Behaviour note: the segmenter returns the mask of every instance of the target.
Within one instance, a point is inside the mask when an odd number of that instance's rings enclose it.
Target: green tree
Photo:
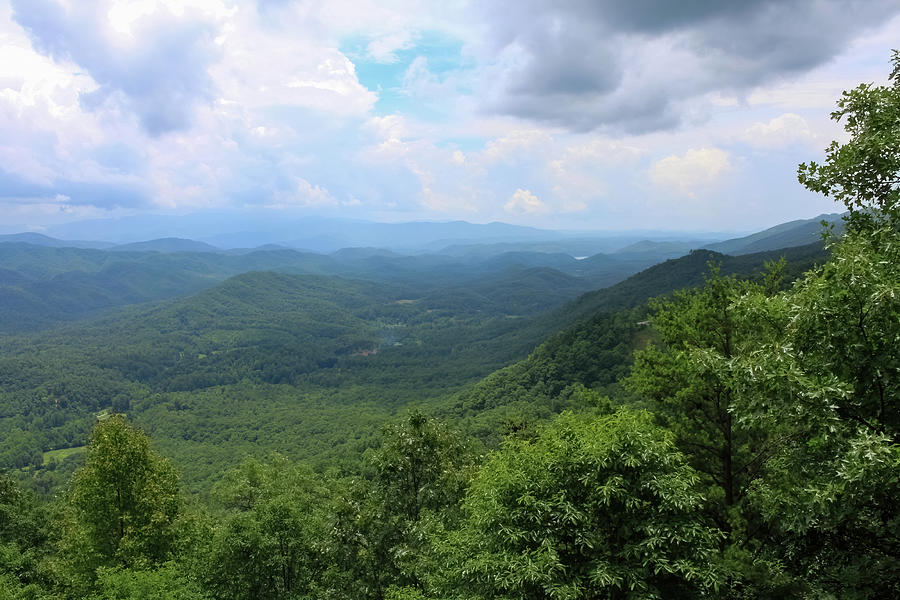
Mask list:
[[[213,542],[206,580],[217,598],[262,600],[284,598],[309,597],[319,583],[326,565],[325,556],[329,534],[327,512],[331,492],[311,469],[301,464],[293,464],[282,456],[274,455],[264,462],[248,459],[238,468],[226,474],[215,490],[215,495],[229,511]]]
[[[197,583],[185,577],[179,566],[173,563],[168,563],[155,570],[138,570],[115,568],[99,568],[96,590],[89,600],[204,600],[209,598],[200,588]]]
[[[880,598],[900,595],[900,511],[895,500],[900,494],[900,372],[897,350],[900,345],[900,234],[875,216],[868,231],[861,229],[859,220],[832,249],[832,258],[820,269],[809,273],[789,291],[769,299],[747,299],[745,309],[778,324],[775,335],[735,369],[743,375],[740,414],[746,419],[765,423],[782,442],[777,459],[768,463],[766,477],[755,482],[753,501],[771,527],[771,547],[811,590],[844,598]]]
[[[742,375],[739,411],[744,419],[766,421],[784,442],[776,459],[769,462],[766,476],[755,482],[752,498],[770,526],[770,547],[801,580],[812,597],[883,598],[900,596],[900,476],[900,360],[900,218],[900,54],[893,52],[890,86],[863,85],[844,93],[832,118],[844,121],[850,140],[829,145],[825,164],[800,165],[799,180],[809,188],[837,198],[851,211],[846,236],[832,244],[832,258],[821,268],[809,272],[793,289],[769,299],[747,299],[744,309],[774,323],[773,335],[734,371]]]
[[[753,418],[747,418],[743,371],[760,346],[772,339],[779,323],[764,311],[748,311],[748,298],[765,302],[779,287],[783,262],[769,265],[764,280],[758,283],[721,275],[714,266],[703,287],[677,292],[672,298],[652,303],[652,323],[657,342],[638,353],[627,386],[648,400],[657,420],[673,432],[678,446],[703,478],[706,500],[703,509],[725,533],[717,559],[727,574],[723,596],[789,595],[792,579],[784,574],[784,567],[766,551],[765,524],[748,498],[756,482],[766,475],[767,466],[786,442],[783,433],[772,427],[772,414],[759,410]]]
[[[862,84],[852,90],[844,92],[830,118],[842,122],[851,139],[842,144],[835,141],[827,148],[825,161],[822,165],[814,162],[799,164],[798,180],[811,190],[834,198],[845,205],[856,216],[863,216],[870,211],[895,217],[900,206],[900,52],[893,50],[890,85]]]
[[[386,560],[379,568],[389,575],[388,583],[403,586],[421,587],[425,571],[438,567],[431,561],[431,538],[434,530],[455,521],[458,516],[458,507],[471,473],[472,459],[467,446],[458,434],[440,422],[414,410],[407,418],[384,429],[382,446],[372,453],[369,461],[374,471],[373,488],[375,501],[379,507],[383,529],[380,537],[381,554]]]
[[[443,550],[448,567],[441,582],[447,597],[474,599],[551,598],[555,599],[694,598],[713,594],[720,579],[713,560],[720,532],[701,515],[702,497],[698,490],[698,476],[675,448],[670,434],[653,424],[649,413],[625,411],[601,418],[562,414],[534,440],[511,439],[480,468],[465,498],[463,526],[449,536]]]
[[[408,522],[416,522],[424,511],[440,511],[454,506],[462,496],[468,473],[466,469],[470,464],[467,446],[457,434],[438,421],[414,410],[406,419],[386,427],[382,437],[382,445],[371,454],[369,461],[374,471],[374,483],[379,496],[389,512]]]
[[[66,518],[62,541],[62,555],[78,573],[90,581],[98,567],[146,568],[161,563],[170,558],[177,536],[176,523],[182,504],[179,492],[178,477],[171,463],[151,450],[149,438],[126,421],[123,415],[114,415],[96,424],[89,440],[84,466],[74,474],[66,502]]]
[[[454,524],[459,515],[459,505],[471,473],[473,456],[459,435],[435,419],[415,410],[401,421],[386,427],[382,433],[382,445],[367,455],[370,470],[368,480],[349,485],[337,502],[335,532],[336,537],[334,587],[343,587],[341,598],[382,598],[393,585],[392,594],[416,595],[421,592],[429,573],[441,567],[435,563],[432,543],[436,532]]]
[[[735,302],[746,294],[763,292],[765,286],[721,275],[713,266],[710,275],[702,288],[677,292],[672,299],[653,302],[652,324],[659,342],[636,353],[634,366],[627,382],[629,388],[651,401],[652,409],[662,424],[674,432],[679,447],[690,458],[692,466],[704,475],[711,492],[713,514],[722,529],[731,530],[728,511],[743,500],[750,484],[761,472],[767,450],[767,435],[763,427],[737,418],[734,412],[736,388],[734,372],[736,358],[753,346],[766,327],[766,323],[744,317]]]
[[[0,589],[7,588],[10,597],[17,597],[12,590],[20,590],[23,597],[39,597],[41,588],[46,585],[45,576],[40,567],[41,560],[47,554],[47,523],[45,507],[41,504],[34,494],[22,489],[18,482],[9,474],[0,473]],[[1,591],[0,598],[5,598]]]

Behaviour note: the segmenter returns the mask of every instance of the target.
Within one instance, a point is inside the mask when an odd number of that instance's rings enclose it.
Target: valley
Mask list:
[[[537,422],[587,401],[570,389],[574,383],[606,394],[627,369],[645,300],[703,282],[713,262],[727,272],[752,277],[770,260],[786,257],[795,276],[826,257],[820,244],[734,257],[700,250],[631,275],[664,256],[647,250],[640,256],[597,255],[580,261],[561,253],[521,252],[404,255],[382,249],[348,249],[325,255],[286,249],[223,253],[173,251],[169,240],[158,250],[107,250],[32,245],[15,241],[0,243],[8,276],[0,290],[4,353],[0,359],[0,465],[18,470],[45,494],[64,484],[83,455],[65,450],[82,447],[98,413],[110,410],[126,414],[181,466],[186,490],[206,495],[218,475],[245,456],[263,457],[273,450],[323,469],[336,468],[357,473],[360,457],[376,443],[380,426],[414,408],[459,424],[489,447],[497,446],[499,433],[512,422]],[[560,339],[578,338],[579,356],[566,358],[566,371],[547,382],[528,361],[559,363]],[[488,401],[496,384],[522,368],[538,379],[530,384],[514,383],[517,393]]]

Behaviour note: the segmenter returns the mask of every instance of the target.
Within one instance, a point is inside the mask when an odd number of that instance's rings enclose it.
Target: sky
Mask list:
[[[495,221],[557,229],[599,230],[746,231],[842,209],[835,202],[804,190],[796,181],[797,163],[822,159],[827,143],[846,134],[829,116],[842,91],[864,82],[886,83],[891,48],[900,45],[900,3],[895,0],[558,0],[554,1],[270,0],[0,0],[0,232],[39,231],[63,222],[134,215],[241,211],[278,220],[312,215],[360,218],[386,222],[464,220],[476,223]]]

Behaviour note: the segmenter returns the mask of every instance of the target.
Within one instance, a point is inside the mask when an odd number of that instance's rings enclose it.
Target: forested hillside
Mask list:
[[[259,249],[237,252],[182,251],[189,241],[183,240],[167,246],[141,244],[107,250],[42,246],[19,242],[0,243],[0,333],[23,333],[92,316],[109,309],[190,295],[218,284],[231,277],[253,271],[271,271],[352,278],[407,286],[407,296],[471,310],[506,311],[517,316],[550,309],[587,291],[616,283],[660,260],[654,253],[638,256],[598,255],[582,261],[568,255],[533,252],[508,252],[471,257],[442,254],[404,255],[362,248],[344,250],[327,255],[288,249]]]
[[[207,283],[150,304],[141,302],[50,328],[36,317],[27,334],[5,335],[0,370],[0,599],[267,599],[310,598],[393,600],[530,598],[853,598],[873,600],[900,596],[900,364],[900,130],[900,53],[895,53],[889,86],[862,86],[844,94],[833,117],[847,126],[848,142],[829,146],[825,162],[799,165],[800,183],[842,201],[848,210],[843,237],[827,236],[823,243],[734,258],[702,250],[658,264],[614,285],[575,298],[589,279],[565,269],[565,258],[509,255],[467,268],[447,257],[399,257],[373,250],[309,257],[277,251],[271,256],[135,254],[136,264],[194,265],[170,270],[196,283],[205,268]],[[36,263],[34,247],[11,244],[5,278],[14,292],[76,272],[92,277],[119,263],[101,251],[50,248]],[[231,260],[272,261],[270,268],[230,274]]]
[[[662,264],[610,288],[589,294],[547,315],[543,312],[575,294],[568,275],[542,268],[510,270],[498,277],[476,276],[417,298],[423,286],[311,275],[250,272],[189,297],[149,306],[135,307],[37,334],[7,338],[7,352],[0,358],[2,406],[0,457],[6,467],[37,469],[32,476],[45,492],[68,477],[81,447],[97,411],[111,410],[126,413],[150,432],[160,446],[184,465],[187,489],[206,490],[210,480],[244,454],[276,450],[317,465],[358,462],[357,455],[372,443],[376,427],[410,404],[429,407],[450,419],[470,418],[473,409],[459,407],[453,396],[459,389],[524,356],[554,331],[566,327],[524,362],[509,368],[540,380],[542,370],[533,364],[553,360],[557,380],[534,398],[534,392],[509,394],[478,409],[479,437],[496,442],[507,421],[542,418],[582,401],[580,395],[564,402],[556,399],[563,388],[576,381],[590,388],[614,385],[629,363],[642,310],[611,314],[622,307],[638,307],[649,298],[676,290],[679,281],[701,282],[715,260],[751,278],[773,254],[736,259],[711,253],[696,253]],[[820,248],[785,254],[801,262],[825,257]],[[465,395],[479,395],[507,372],[502,370]],[[557,355],[560,349],[575,353],[564,360]]]

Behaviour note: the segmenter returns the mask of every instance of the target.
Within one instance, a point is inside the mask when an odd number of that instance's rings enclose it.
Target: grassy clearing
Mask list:
[[[43,464],[46,465],[54,458],[58,463],[70,456],[83,452],[85,450],[85,446],[78,446],[80,447],[67,448],[48,451],[43,453]]]

